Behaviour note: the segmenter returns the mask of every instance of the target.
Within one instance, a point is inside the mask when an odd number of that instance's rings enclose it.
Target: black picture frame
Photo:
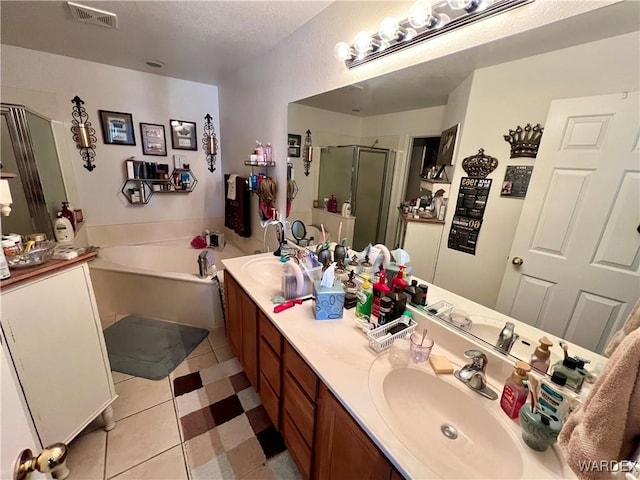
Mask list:
[[[136,145],[132,114],[128,113],[102,110],[98,110],[99,114],[104,143],[116,145]]]
[[[292,157],[297,158],[301,156],[301,146],[302,136],[294,134],[288,134],[288,154],[287,152],[288,157]]]
[[[165,126],[161,124],[143,123],[139,123],[141,136],[142,150],[144,155],[157,156],[167,156],[166,140],[165,131]]]
[[[173,150],[188,150],[197,151],[197,140],[196,123],[192,122],[172,119],[170,120],[172,145]]]
[[[441,134],[441,138],[439,144],[436,162],[436,166],[444,166],[453,165],[453,160],[457,142],[457,135],[460,123],[459,123],[445,130]]]

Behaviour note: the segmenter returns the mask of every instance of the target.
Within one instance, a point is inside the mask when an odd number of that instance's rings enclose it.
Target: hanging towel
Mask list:
[[[625,337],[633,331],[640,328],[640,300],[638,300],[625,322],[622,329],[615,333],[611,340],[609,342],[605,349],[605,355],[610,357]]]
[[[559,446],[567,462],[578,477],[583,480],[596,480],[610,478],[611,473],[594,467],[585,469],[584,465],[593,465],[600,461],[618,461],[632,459],[640,444],[640,328],[628,334],[613,354],[583,405],[569,415],[558,439]]]
[[[231,174],[230,176],[229,174],[228,185],[227,198],[230,200],[236,200],[236,178],[239,176],[236,174]]]

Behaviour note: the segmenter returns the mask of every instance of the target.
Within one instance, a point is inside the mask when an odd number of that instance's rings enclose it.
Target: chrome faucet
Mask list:
[[[495,345],[497,349],[504,353],[510,353],[512,347],[518,339],[519,335],[514,332],[514,324],[511,322],[506,322],[506,323],[499,335],[498,339]]]
[[[472,359],[472,362],[466,365],[459,370],[454,371],[454,376],[465,384],[471,389],[483,396],[495,401],[498,397],[497,393],[487,386],[485,373],[488,361],[486,355],[482,352],[478,350],[467,350],[464,354],[466,358]]]
[[[209,251],[204,249],[198,256],[197,262],[199,270],[199,278],[206,278],[208,274],[208,271],[211,266],[209,262]]]

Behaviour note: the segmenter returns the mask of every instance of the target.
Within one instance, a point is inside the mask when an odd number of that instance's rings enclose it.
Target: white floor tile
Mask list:
[[[113,478],[119,480],[187,480],[187,473],[181,445],[177,445],[169,450],[140,464]]]
[[[114,386],[118,397],[113,404],[115,421],[117,421],[171,399],[172,396],[168,378],[156,381],[138,377],[133,377]]]

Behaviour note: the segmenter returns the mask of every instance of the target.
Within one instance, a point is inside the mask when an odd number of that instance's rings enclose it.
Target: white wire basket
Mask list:
[[[362,332],[367,333],[372,330],[372,325],[368,320],[367,318],[361,318],[356,316],[354,319],[356,324],[361,331],[362,329]]]
[[[400,323],[406,323],[405,317],[404,317],[388,323],[373,330],[368,331],[367,335],[369,338],[369,346],[378,353],[390,347],[397,339],[406,337],[415,331],[417,324],[415,320],[409,318],[409,326],[393,335],[386,337],[389,329]]]
[[[446,320],[448,315],[454,307],[454,305],[448,302],[444,301],[439,301],[432,304],[427,305],[424,309],[424,311],[427,315]]]

